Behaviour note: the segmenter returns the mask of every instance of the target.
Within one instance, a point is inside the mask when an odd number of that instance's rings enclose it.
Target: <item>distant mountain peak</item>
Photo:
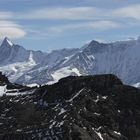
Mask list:
[[[9,38],[7,37],[5,37],[1,45],[3,47],[12,47],[13,45],[13,44]]]
[[[88,45],[88,46],[92,46],[95,45],[100,44],[98,41],[94,40],[92,40]]]

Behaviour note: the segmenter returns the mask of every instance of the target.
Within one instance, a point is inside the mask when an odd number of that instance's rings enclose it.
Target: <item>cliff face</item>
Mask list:
[[[19,89],[21,94],[15,95],[14,91],[10,92],[10,97],[8,92],[10,91],[13,85],[7,90],[6,96],[2,96],[0,99],[0,139],[11,140],[34,139],[63,140],[139,140],[140,138],[140,90],[123,84],[116,76],[112,75],[97,75],[95,76],[80,76],[82,77],[72,76],[61,79],[58,83],[49,86],[35,87],[31,89],[26,87],[20,87]]]

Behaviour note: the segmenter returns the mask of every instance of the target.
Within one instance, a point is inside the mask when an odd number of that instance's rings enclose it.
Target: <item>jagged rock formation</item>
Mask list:
[[[80,76],[82,77],[72,76],[61,79],[59,82],[53,85],[30,88],[20,86],[18,93],[16,87],[11,87],[15,85],[12,83],[10,88],[6,90],[5,95],[0,97],[0,140],[10,140],[35,139],[40,140],[44,139],[51,140],[139,140],[140,138],[140,90],[136,88],[129,86],[123,84],[120,79],[113,75],[98,75],[94,76]]]

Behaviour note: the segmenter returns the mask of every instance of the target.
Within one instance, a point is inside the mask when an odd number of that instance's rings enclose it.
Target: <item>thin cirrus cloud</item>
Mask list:
[[[139,17],[140,9],[140,4],[136,4],[138,5],[131,5],[123,7],[111,9],[106,9],[94,7],[60,7],[44,8],[31,11],[29,11],[25,14],[21,14],[24,16],[17,16],[18,18],[29,19],[43,19],[60,20],[105,20],[114,19],[119,18],[117,19],[128,18],[133,18],[139,20],[140,20],[140,15]]]
[[[131,5],[129,6],[116,9],[113,11],[113,15],[115,15],[115,17],[126,18],[132,18],[138,20],[140,20],[140,15],[139,17],[140,9],[140,4],[136,4],[138,5]]]
[[[102,30],[106,30],[114,28],[118,28],[122,26],[121,24],[116,22],[110,21],[104,20],[106,21],[102,21],[86,22],[74,24],[70,24],[62,25],[57,26],[49,27],[49,30],[54,32],[58,32],[60,33],[68,30],[83,29],[89,29]]]
[[[139,17],[140,9],[140,4],[136,4],[138,5],[131,5],[119,8],[106,9],[94,7],[60,7],[44,8],[36,10],[30,11],[29,10],[26,14],[22,14],[24,15],[18,18],[21,18],[31,20],[61,20],[59,21],[68,20],[75,20],[73,21],[83,20],[78,23],[72,24],[73,23],[68,24],[64,24],[58,25],[52,27],[48,27],[49,32],[50,31],[53,31],[54,33],[68,31],[66,30],[78,29],[82,28],[87,29],[89,28],[99,30],[107,30],[115,28],[123,27],[128,26],[127,20],[126,19],[126,24],[125,22],[121,22],[122,18],[123,20],[126,18],[132,18],[138,20],[140,20],[140,15]],[[121,24],[125,24],[125,26]]]
[[[125,27],[121,24],[129,21],[128,20],[124,20],[126,18],[130,18],[135,19],[139,21],[140,19],[139,12],[140,14],[140,4],[136,4],[138,5],[131,5],[124,7],[108,9],[99,8],[95,7],[49,7],[35,10],[18,13],[6,12],[0,12],[0,23],[0,38],[3,38],[3,36],[7,36],[11,38],[19,38],[23,37],[27,34],[23,27],[18,25],[16,22],[21,19],[30,21],[31,20],[48,20],[54,23],[57,23],[57,19],[61,21],[61,25],[56,25],[48,27],[47,28],[48,31],[52,31],[55,35],[55,32],[58,33],[74,29],[87,29],[104,30],[108,30],[110,29],[123,27]],[[65,24],[63,21],[66,20],[72,20],[76,21],[83,20],[79,22],[78,22],[74,24],[70,22],[69,24]],[[122,18],[124,22],[121,22]],[[12,20],[16,21],[14,22],[10,21]],[[52,20],[56,20],[56,22],[54,21]]]
[[[26,34],[27,33],[23,30],[22,26],[21,26],[16,23],[12,21],[11,20],[15,17],[14,13],[5,11],[0,11],[0,39],[2,39],[6,36],[13,39],[20,38],[24,37]]]
[[[28,20],[47,20],[53,22],[51,23],[56,23],[54,26],[47,26],[47,33],[50,33],[51,36],[55,36],[60,33],[68,33],[65,31],[69,30],[69,31],[77,29],[80,30],[91,29],[95,29],[96,31],[101,30],[107,30],[115,28],[118,28],[122,26],[121,24],[115,21],[113,21],[107,17],[108,14],[106,13],[110,12],[104,9],[100,9],[95,7],[54,7],[50,8],[50,7],[48,8],[40,9],[38,10],[28,11],[21,16],[17,16],[15,17],[20,19],[20,18]],[[79,21],[75,23],[69,22],[69,24],[62,21],[66,20]],[[59,19],[61,22],[61,24],[57,26],[57,22]],[[43,35],[44,37],[44,33],[42,33]]]
[[[11,21],[6,21],[8,20],[4,21],[0,21],[0,39],[2,39],[6,36],[13,39],[20,38],[24,37],[26,34],[26,33],[22,28],[21,26]]]
[[[94,17],[95,13],[96,15],[99,14],[100,10],[96,8],[92,7],[58,7],[60,8],[54,7],[56,8],[47,8],[36,10],[29,12],[28,13],[28,14],[22,16],[21,18],[32,19],[50,19],[54,20],[52,19],[59,20],[88,20],[95,19]]]
[[[66,35],[66,34],[71,32],[71,31],[75,33],[75,32],[79,32],[87,30],[94,30],[95,32],[107,30],[115,28],[121,28],[122,26],[121,24],[116,22],[110,21],[96,21],[92,22],[85,22],[75,23],[65,24],[53,26],[47,27],[47,28],[40,31],[34,30],[28,30],[29,35],[30,33],[30,39],[32,35],[35,36],[31,38],[35,38],[38,39],[41,38],[45,38],[61,36]]]

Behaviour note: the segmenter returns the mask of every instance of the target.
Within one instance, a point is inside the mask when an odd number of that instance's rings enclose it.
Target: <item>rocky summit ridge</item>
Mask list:
[[[52,85],[49,85],[31,88],[14,84],[7,82],[7,78],[1,78],[3,77],[0,73],[0,82],[4,84],[0,86],[0,92],[2,95],[0,98],[0,140],[41,140],[45,139],[50,140],[140,140],[140,90],[136,88],[129,86],[123,84],[119,78],[114,75],[110,74],[90,76],[70,76],[62,79],[58,82]],[[1,90],[5,87],[5,90]]]

